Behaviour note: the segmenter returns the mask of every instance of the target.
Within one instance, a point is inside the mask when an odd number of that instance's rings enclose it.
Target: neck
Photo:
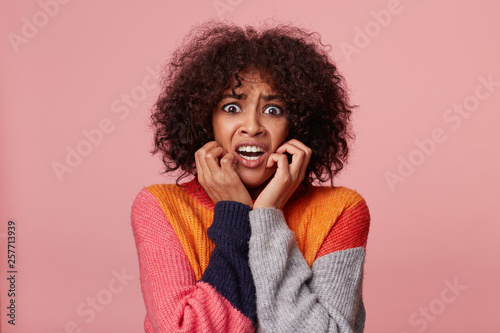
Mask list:
[[[253,201],[255,201],[260,194],[264,189],[273,177],[270,177],[270,178],[260,185],[256,187],[252,188],[246,187],[246,188],[250,195]]]

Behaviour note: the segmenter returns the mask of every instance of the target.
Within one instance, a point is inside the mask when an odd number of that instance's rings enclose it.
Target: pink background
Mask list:
[[[353,103],[358,104],[354,124],[357,135],[350,164],[336,183],[358,190],[368,201],[372,216],[364,283],[367,312],[366,333],[442,332],[457,333],[498,332],[500,324],[499,254],[500,214],[497,205],[500,194],[500,159],[498,153],[500,114],[500,46],[498,41],[500,4],[496,1],[413,1],[409,0],[337,1],[260,0],[150,1],[25,1],[3,1],[0,10],[1,32],[0,106],[1,188],[0,192],[1,318],[2,332],[141,332],[145,313],[138,277],[138,264],[130,224],[130,207],[135,196],[143,186],[173,180],[160,175],[160,162],[149,154],[153,135],[148,127],[149,109],[157,94],[154,74],[193,24],[220,17],[242,24],[255,24],[271,17],[320,32],[324,41],[332,45],[332,55],[349,82]],[[6,232],[9,218],[17,222],[16,326],[7,325]],[[79,150],[84,156],[67,164],[67,149]],[[67,165],[58,178],[52,164]],[[218,13],[216,8],[222,4],[226,11]]]

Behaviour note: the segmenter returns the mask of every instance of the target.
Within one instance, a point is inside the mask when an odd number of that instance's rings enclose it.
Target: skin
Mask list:
[[[284,105],[277,94],[257,70],[249,69],[238,73],[243,85],[235,89],[235,96],[230,88],[223,93],[223,97],[213,112],[212,121],[215,140],[207,143],[195,153],[198,180],[213,201],[236,201],[250,206],[254,209],[269,207],[281,209],[303,180],[312,153],[311,149],[296,139],[285,141],[289,132],[288,118]],[[261,147],[263,154],[255,161],[248,161],[236,152],[240,145]],[[292,155],[292,160],[289,165],[286,153]]]

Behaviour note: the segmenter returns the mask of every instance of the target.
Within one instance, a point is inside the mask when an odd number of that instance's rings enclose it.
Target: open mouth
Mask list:
[[[263,154],[264,152],[262,148],[261,147],[253,146],[240,146],[237,150],[236,152],[245,159],[251,161],[259,159]]]

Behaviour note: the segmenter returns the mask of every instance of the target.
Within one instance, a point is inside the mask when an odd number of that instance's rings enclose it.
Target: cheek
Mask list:
[[[225,127],[223,121],[216,115],[215,114],[212,118],[212,127],[213,133],[212,137],[213,137],[215,141],[221,144],[221,140],[224,136],[224,131]]]
[[[213,126],[214,130],[214,134],[213,136],[215,141],[221,146],[226,149],[229,149],[231,144],[232,136],[232,131],[229,124],[225,124],[219,122],[218,124],[214,123]]]
[[[283,143],[287,138],[289,131],[288,122],[283,123],[285,124],[277,124],[276,128],[274,129],[274,133],[276,133],[275,137],[279,144]]]
[[[214,140],[221,146],[223,146],[227,140],[224,139],[224,134],[220,131],[214,133]]]

